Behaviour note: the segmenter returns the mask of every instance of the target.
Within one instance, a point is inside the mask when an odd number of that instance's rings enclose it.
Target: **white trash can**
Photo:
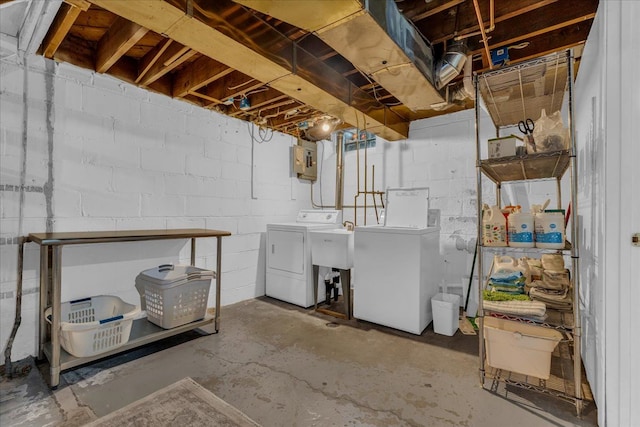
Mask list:
[[[433,328],[435,333],[449,336],[453,336],[457,330],[459,325],[459,312],[460,296],[455,294],[438,293],[431,300],[433,315]]]

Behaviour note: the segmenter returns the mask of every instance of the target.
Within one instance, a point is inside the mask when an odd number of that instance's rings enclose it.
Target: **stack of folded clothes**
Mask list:
[[[542,275],[540,279],[534,280],[528,285],[528,293],[532,300],[537,301],[544,302],[547,307],[562,311],[572,311],[573,303],[569,270],[565,269],[561,255],[553,254],[546,254],[542,256]]]
[[[488,290],[512,294],[524,294],[526,290],[524,290],[526,278],[521,271],[499,271],[494,273],[489,277],[488,286]]]
[[[537,321],[543,321],[546,317],[546,305],[539,301],[531,301],[528,296],[521,294],[515,294],[496,291],[485,290],[483,293],[483,303],[484,309],[495,312],[528,318]]]

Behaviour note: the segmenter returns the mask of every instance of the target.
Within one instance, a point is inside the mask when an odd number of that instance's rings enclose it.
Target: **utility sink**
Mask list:
[[[311,241],[311,250],[312,264],[316,265],[341,269],[349,269],[353,268],[354,238],[354,232],[344,229],[331,229],[329,230],[318,230],[310,231]]]

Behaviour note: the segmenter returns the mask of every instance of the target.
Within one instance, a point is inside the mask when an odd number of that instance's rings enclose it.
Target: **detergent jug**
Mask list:
[[[514,212],[509,214],[508,221],[508,245],[512,247],[534,247],[534,217],[531,213]]]
[[[484,246],[507,246],[507,230],[506,219],[498,206],[490,207],[484,203],[483,207],[482,226],[482,237]]]
[[[564,210],[546,210],[542,212],[535,214],[535,244],[537,248],[558,249],[563,249],[565,246]]]
[[[514,258],[510,256],[506,255],[495,255],[493,262],[493,272],[512,272],[519,271],[518,265],[518,261]]]

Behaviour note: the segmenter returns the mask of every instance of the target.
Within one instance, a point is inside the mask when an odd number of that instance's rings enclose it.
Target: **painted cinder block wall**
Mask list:
[[[29,55],[23,65],[5,60],[0,66],[1,152],[1,253],[0,293],[1,315],[0,341],[5,345],[14,319],[17,252],[16,238],[32,232],[204,227],[229,231],[234,235],[223,240],[222,304],[229,304],[264,294],[264,234],[267,223],[291,221],[299,209],[312,207],[310,182],[291,177],[290,148],[295,139],[275,132],[269,141],[261,141],[249,124],[141,89],[103,75]],[[441,210],[441,253],[446,283],[459,285],[471,266],[473,239],[476,235],[475,120],[472,110],[412,123],[409,139],[392,143],[379,139],[376,148],[368,151],[368,167],[376,166],[375,188],[429,186],[432,194],[431,208]],[[63,253],[63,301],[92,295],[115,294],[130,302],[139,301],[133,283],[138,272],[165,262],[189,262],[189,244],[180,240],[67,247]],[[38,283],[38,246],[28,243],[25,256],[23,318],[13,352],[13,360],[36,354]],[[314,204],[333,205],[335,187],[335,144],[329,141],[319,143],[320,178],[314,185]],[[345,153],[345,204],[352,204],[356,189],[356,152]],[[197,246],[197,266],[215,268],[215,239],[200,239]],[[482,139],[491,138],[493,130],[487,117],[482,115]],[[486,201],[493,204],[493,187],[487,182]],[[364,190],[364,157],[361,151],[361,186]],[[344,209],[344,220],[353,220],[353,209]],[[373,209],[369,209],[368,224],[376,222]],[[210,306],[216,296],[210,292]]]
[[[210,228],[230,231],[233,235],[223,240],[223,278],[222,303],[227,304],[264,295],[264,262],[261,247],[267,223],[293,220],[299,209],[309,207],[308,192],[298,189],[304,185],[290,175],[290,147],[296,140],[283,134],[274,134],[269,141],[252,141],[250,124],[132,86],[109,77],[29,55],[23,65],[5,59],[0,65],[1,206],[0,341],[4,350],[14,319],[17,270],[17,238],[32,232],[185,228]],[[99,294],[113,294],[131,302],[140,303],[133,282],[138,272],[165,262],[189,262],[190,246],[187,241],[164,241],[65,247],[63,254],[63,301]],[[24,267],[22,324],[13,348],[13,359],[17,360],[36,353],[39,257],[37,244],[27,244]],[[200,239],[197,243],[197,266],[215,269],[215,239]],[[215,294],[213,288],[209,296],[210,306],[214,306]]]

